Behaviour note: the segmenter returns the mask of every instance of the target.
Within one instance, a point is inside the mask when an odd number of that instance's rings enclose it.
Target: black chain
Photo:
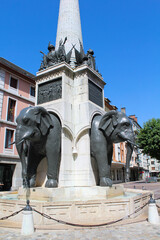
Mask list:
[[[160,196],[159,198],[155,199],[156,200],[160,200]]]
[[[156,203],[157,208],[160,208],[160,206],[157,204]],[[160,199],[160,197],[154,200],[156,200],[156,201]]]
[[[35,209],[32,210],[44,217],[48,219],[53,220],[59,223],[68,225],[78,227],[100,227],[110,225],[121,221],[126,219],[130,217],[134,214],[138,212],[148,205],[148,203],[146,203],[146,204],[139,208],[134,212],[133,213],[126,216],[117,220],[111,221],[107,223],[93,225],[89,225],[77,224],[67,222],[62,220],[58,220],[50,216],[40,212]]]
[[[5,220],[18,214],[24,210],[25,209],[22,209],[18,211],[13,213],[13,214],[10,215],[5,217],[0,218],[0,220]]]

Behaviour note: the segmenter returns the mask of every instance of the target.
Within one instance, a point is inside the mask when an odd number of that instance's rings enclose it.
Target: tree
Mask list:
[[[137,136],[137,142],[139,146],[140,149],[142,149],[142,153],[150,155],[153,158],[157,158],[155,159],[160,160],[160,119],[154,119],[154,118],[148,121],[144,124],[142,130],[141,128]]]

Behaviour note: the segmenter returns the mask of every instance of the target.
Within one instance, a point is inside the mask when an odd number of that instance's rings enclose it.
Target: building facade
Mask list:
[[[133,152],[131,164],[131,181],[141,180],[145,180],[150,175],[149,172],[149,157],[147,155],[143,154],[141,149],[137,148],[135,148]],[[134,115],[130,115],[129,117],[132,122],[133,126],[133,128],[135,135],[135,139],[138,132],[141,128],[142,127],[138,124],[138,120],[136,116]]]
[[[0,137],[1,141],[0,148],[0,186],[2,190],[17,189],[22,184],[21,173],[21,166],[19,158],[17,153],[15,144],[11,144],[15,141],[16,118],[19,114],[22,109],[26,107],[33,106],[35,101],[35,84],[34,75],[28,72],[3,58],[0,58]]]
[[[148,158],[149,166],[150,176],[152,177],[156,176],[154,177],[159,177],[160,173],[160,162],[156,159],[154,159],[150,157]]]

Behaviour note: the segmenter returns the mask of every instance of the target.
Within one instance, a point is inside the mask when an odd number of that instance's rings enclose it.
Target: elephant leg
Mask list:
[[[58,144],[55,142],[53,143],[52,141],[52,149],[49,148],[51,147],[47,147],[47,152],[48,168],[47,175],[48,179],[45,185],[45,187],[49,188],[53,188],[58,186],[58,175],[60,160],[60,153]]]
[[[35,187],[36,185],[36,174],[38,166],[43,157],[43,156],[40,155],[36,153],[34,149],[32,148],[31,148],[29,153],[28,162],[27,173],[29,181],[30,188],[31,187]]]
[[[111,186],[110,187],[112,186],[111,173],[111,165],[112,161],[113,149],[113,144],[112,143],[108,143],[107,150],[108,156],[107,154],[108,160],[108,164],[107,169],[108,167],[107,175],[107,179],[106,178],[104,179],[103,177],[103,181],[105,185],[106,180],[107,182],[107,186]],[[102,184],[102,179],[101,181],[101,186]]]
[[[27,171],[27,167],[26,160],[25,156],[24,151],[22,151],[20,156],[22,167],[22,177],[23,183],[22,183],[24,188],[28,188],[29,186],[28,176]]]
[[[100,182],[100,186],[112,186],[112,182],[110,178],[110,168],[111,162],[110,158],[107,157],[111,155],[109,154],[108,156],[108,150],[109,150],[107,141],[106,140],[102,133],[100,133],[99,134],[98,142],[94,140],[93,135],[92,137],[91,146],[91,150],[93,155],[97,162],[99,173]],[[101,136],[99,135],[101,134]]]
[[[45,187],[50,188],[54,188],[58,186],[58,178],[60,162],[61,148],[61,127],[60,123],[57,119],[56,117],[51,115],[52,119],[54,123],[54,128],[50,130],[50,134],[48,136],[46,144],[46,155],[48,163],[48,167],[47,174],[48,179],[45,185]]]
[[[107,149],[107,155],[108,163],[107,168],[106,175],[102,177],[100,177],[100,186],[110,186],[111,188],[112,184],[112,181],[110,177],[111,173],[111,167],[112,159],[113,151],[113,147],[112,142],[110,145],[108,142]]]
[[[54,152],[52,149],[52,153],[47,153],[48,167],[47,175],[48,179],[45,185],[45,187],[49,188],[53,188],[58,186],[58,178],[59,162],[60,156],[59,152],[55,150]]]

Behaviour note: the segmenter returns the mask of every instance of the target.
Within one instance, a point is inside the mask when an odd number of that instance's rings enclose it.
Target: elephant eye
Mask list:
[[[23,121],[26,125],[27,124],[29,120],[28,118],[24,118]]]
[[[130,124],[127,122],[126,121],[123,125],[125,126],[129,126]]]

